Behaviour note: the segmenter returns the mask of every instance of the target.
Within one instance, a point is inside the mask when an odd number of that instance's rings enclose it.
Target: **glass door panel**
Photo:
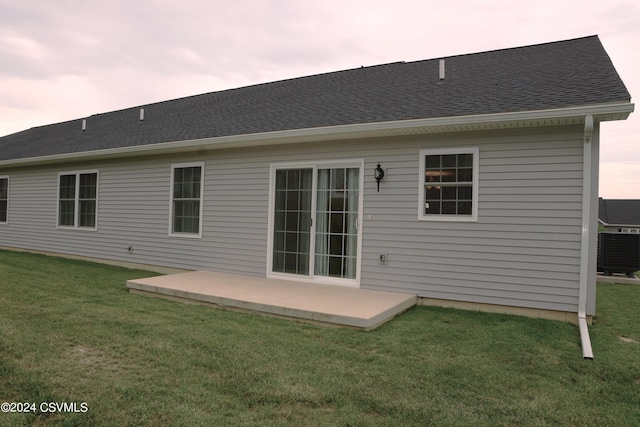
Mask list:
[[[273,252],[273,263],[272,268],[273,272],[309,275],[311,234],[313,169],[307,169],[284,169],[276,170]]]
[[[315,251],[315,259],[314,274],[320,276],[326,276],[352,279],[356,278],[358,247],[357,249],[358,235],[357,222],[359,215],[359,168],[333,168],[329,169],[318,169],[317,173]]]

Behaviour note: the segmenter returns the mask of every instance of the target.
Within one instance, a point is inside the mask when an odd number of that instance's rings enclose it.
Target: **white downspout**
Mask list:
[[[583,154],[583,183],[582,216],[581,255],[580,266],[580,273],[578,307],[578,323],[580,334],[582,348],[583,358],[588,359],[593,359],[593,355],[586,316],[587,296],[589,279],[590,229],[591,216],[592,170],[592,139],[594,124],[592,115],[586,115],[585,120]]]

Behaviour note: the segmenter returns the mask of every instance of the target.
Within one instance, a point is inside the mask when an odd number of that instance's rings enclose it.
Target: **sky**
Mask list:
[[[640,2],[620,0],[447,0],[330,0],[316,1],[294,0],[0,0],[0,136],[34,127],[170,99],[296,77],[400,61],[414,61],[598,35],[633,98],[640,95]],[[601,127],[600,196],[605,198],[640,199],[640,112],[635,112],[625,121],[604,122]]]

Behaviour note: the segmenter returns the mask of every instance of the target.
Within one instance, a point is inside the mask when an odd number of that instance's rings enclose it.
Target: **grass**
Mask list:
[[[124,281],[152,273],[31,254],[0,251],[0,402],[87,402],[87,413],[0,413],[0,425],[107,426],[203,426],[218,425],[397,426],[433,425],[456,426],[599,426],[638,425],[640,410],[640,286],[598,285],[598,317],[591,329],[595,361],[582,360],[578,331],[574,325],[538,319],[419,306],[372,332],[325,328],[279,319],[179,303],[128,294]]]

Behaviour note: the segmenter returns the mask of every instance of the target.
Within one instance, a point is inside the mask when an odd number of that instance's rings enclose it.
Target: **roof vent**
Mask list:
[[[82,131],[85,131],[86,129],[86,123],[87,125],[86,119],[82,119]]]
[[[145,120],[144,119],[144,108],[140,108],[139,119],[141,121]]]
[[[440,59],[439,62],[439,78],[440,80],[444,80],[445,78],[445,61],[444,59]]]

